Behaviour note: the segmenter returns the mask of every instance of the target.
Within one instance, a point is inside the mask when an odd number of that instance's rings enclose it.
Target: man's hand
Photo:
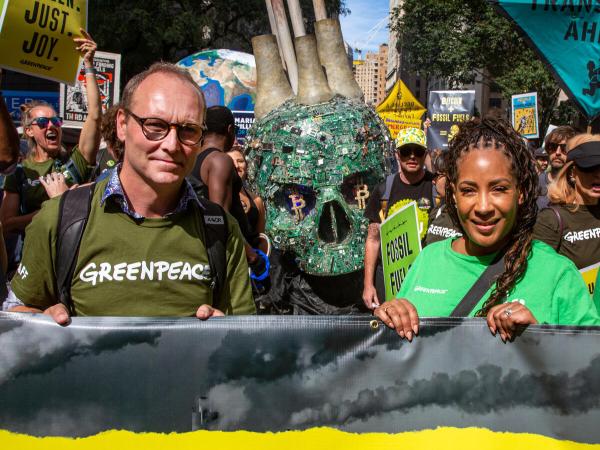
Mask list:
[[[362,298],[364,303],[366,307],[370,309],[374,309],[380,306],[380,304],[375,287],[372,283],[371,285],[365,285],[363,291]]]
[[[398,334],[401,338],[405,338],[412,341],[414,335],[418,335],[419,325],[419,320],[417,312],[414,306],[406,299],[394,299],[384,303],[374,311],[374,315],[380,319],[389,327],[395,329]]]
[[[518,333],[519,329],[527,325],[539,323],[527,307],[518,302],[509,302],[494,306],[489,311],[486,318],[489,328],[494,336],[498,331],[501,338],[504,342],[513,340]]]
[[[44,314],[48,315],[52,317],[56,323],[62,326],[66,326],[71,323],[71,319],[69,313],[66,308],[63,304],[56,304],[44,310]]]
[[[196,317],[201,320],[206,320],[212,317],[221,317],[226,315],[223,312],[207,304],[202,304],[196,312]]]

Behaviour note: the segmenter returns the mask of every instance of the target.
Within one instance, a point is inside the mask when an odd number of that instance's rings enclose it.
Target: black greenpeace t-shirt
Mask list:
[[[419,182],[415,184],[407,184],[403,182],[398,174],[395,178],[391,188],[390,197],[388,201],[388,211],[394,207],[397,203],[409,200],[415,200],[419,208],[428,214],[434,205],[433,190],[433,175],[426,171],[423,179]],[[381,199],[385,192],[386,180],[375,187],[369,199],[364,215],[372,223],[381,223],[380,211],[382,207]]]
[[[582,205],[574,212],[564,205],[553,205],[554,209],[559,213],[563,224],[562,235],[560,231],[560,225],[556,214],[550,207],[539,212],[534,230],[533,238],[544,242],[553,247],[558,253],[567,257],[573,261],[579,270],[600,262],[600,205]]]
[[[449,238],[454,238],[462,236],[461,232],[453,223],[447,209],[446,204],[442,204],[442,205],[432,210],[429,217],[429,225],[425,241],[425,245],[426,245]]]

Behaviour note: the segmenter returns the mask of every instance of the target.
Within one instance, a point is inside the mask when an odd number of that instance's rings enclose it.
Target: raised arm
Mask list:
[[[18,133],[11,118],[3,97],[0,91],[0,172],[4,172],[17,162],[19,154],[19,138]],[[2,71],[0,68],[0,83],[2,78]]]
[[[81,54],[84,61],[88,112],[87,118],[84,124],[80,135],[79,144],[79,150],[89,164],[96,165],[96,155],[99,148],[101,137],[101,132],[102,110],[100,95],[94,68],[94,56],[97,46],[91,36],[84,30],[80,28],[83,38],[73,38],[78,50]]]

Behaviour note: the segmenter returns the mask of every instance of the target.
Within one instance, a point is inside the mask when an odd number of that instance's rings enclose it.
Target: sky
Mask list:
[[[352,47],[362,47],[363,51],[363,58],[367,51],[376,51],[379,45],[388,42],[388,34],[389,30],[387,24],[380,28],[378,32],[369,43],[365,45],[371,30],[383,19],[389,15],[389,0],[346,0],[346,7],[352,12],[345,16],[340,16],[341,26],[345,41]]]

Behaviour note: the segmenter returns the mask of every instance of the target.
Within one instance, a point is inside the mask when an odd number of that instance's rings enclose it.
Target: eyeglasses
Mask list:
[[[57,116],[52,116],[54,117],[38,117],[33,119],[30,123],[32,125],[37,125],[41,128],[43,129],[47,128],[50,123],[54,126],[57,127],[61,127],[63,123],[62,118]]]
[[[151,141],[158,141],[164,139],[169,133],[171,128],[175,128],[178,140],[183,144],[188,145],[195,145],[200,141],[206,128],[205,124],[189,123],[180,124],[167,122],[159,118],[141,118],[129,110],[124,108],[126,113],[130,115],[140,126],[145,137]]]
[[[548,153],[552,153],[560,149],[562,153],[566,153],[566,143],[559,144],[555,143],[549,143],[546,145]]]
[[[420,158],[424,156],[426,151],[423,147],[416,145],[404,145],[398,150],[401,157],[408,157],[412,155],[413,155],[418,158]]]

